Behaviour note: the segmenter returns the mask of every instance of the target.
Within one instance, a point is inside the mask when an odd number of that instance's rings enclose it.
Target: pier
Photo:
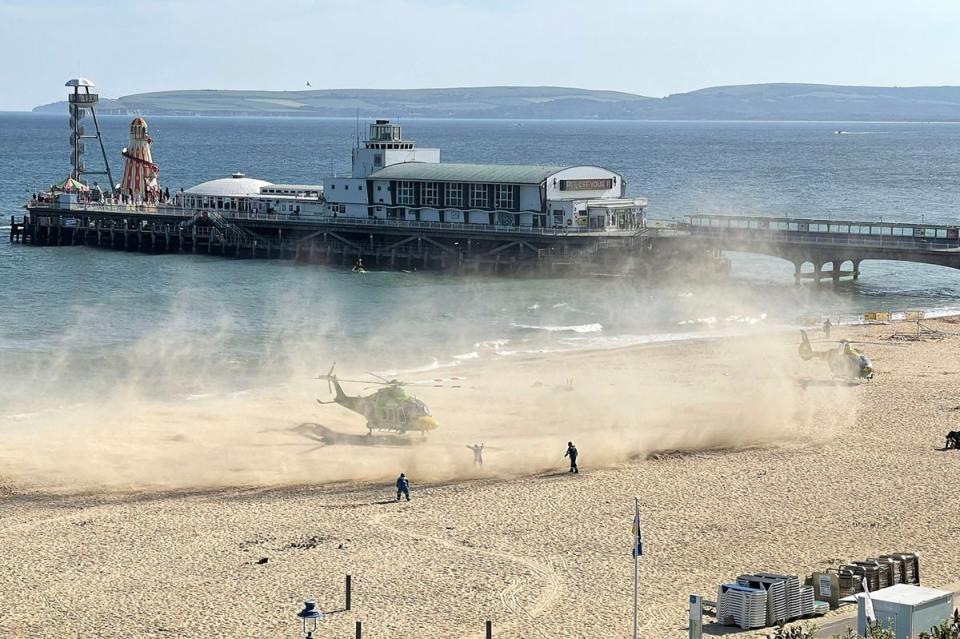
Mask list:
[[[823,280],[839,281],[843,278],[859,279],[861,262],[868,260],[903,261],[937,265],[960,269],[960,236],[958,226],[876,221],[846,221],[825,219],[752,216],[707,215],[699,214],[686,217],[677,224],[677,230],[705,249],[742,252],[767,255],[785,259],[793,263],[795,280],[798,284],[805,279],[811,279],[818,284]],[[808,263],[813,268],[804,271]]]
[[[88,246],[149,253],[187,253],[251,259],[293,259],[308,263],[352,265],[361,259],[367,267],[413,270],[432,269],[498,273],[529,272],[592,272],[610,269],[654,249],[646,228],[618,232],[520,227],[501,227],[486,225],[327,216],[302,217],[294,214],[211,211],[163,205],[73,203],[66,207],[52,203],[30,202],[26,219],[11,225],[11,241],[42,246]]]
[[[685,264],[714,268],[724,263],[724,250],[775,256],[793,262],[795,282],[858,279],[863,260],[909,261],[960,269],[960,239],[957,226],[754,216],[694,215],[680,221],[621,231],[595,231],[579,228],[540,228],[369,218],[205,210],[166,205],[73,203],[66,207],[52,203],[30,202],[27,216],[11,218],[9,241],[44,246],[88,246],[149,253],[187,253],[251,259],[292,259],[307,263],[353,265],[360,259],[367,267],[411,270],[431,269],[494,273],[538,272],[553,273],[647,273]]]

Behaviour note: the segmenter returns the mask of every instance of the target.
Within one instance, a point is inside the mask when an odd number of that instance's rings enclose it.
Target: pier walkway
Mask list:
[[[289,258],[307,262],[352,264],[361,259],[366,266],[408,269],[430,268],[501,272],[532,270],[590,272],[650,250],[645,227],[603,232],[575,227],[549,228],[432,222],[405,220],[191,209],[177,206],[82,203],[61,204],[35,201],[26,206],[30,215],[11,232],[11,240],[38,245],[85,245],[151,253],[186,252],[248,258]]]
[[[795,279],[798,283],[804,278],[838,280],[842,277],[858,278],[863,260],[882,260],[905,261],[937,265],[960,269],[960,239],[958,226],[874,221],[844,221],[823,219],[699,214],[685,217],[677,226],[677,230],[712,249],[744,252],[774,256],[791,261],[795,268]],[[804,265],[812,264],[811,272],[804,272]],[[848,262],[851,266],[847,271],[843,268]]]
[[[191,209],[171,205],[72,203],[67,206],[33,201],[27,207],[29,216],[11,219],[10,241],[46,245],[87,245],[148,252],[188,252],[252,258],[290,258],[311,262],[353,264],[360,258],[373,267],[432,268],[503,272],[531,269],[583,272],[663,272],[673,266],[713,264],[712,268],[724,264],[723,250],[775,256],[793,262],[796,282],[858,278],[863,260],[909,261],[960,269],[960,226],[762,216],[692,215],[674,222],[648,222],[645,228],[601,231],[577,227],[525,227],[386,219]]]

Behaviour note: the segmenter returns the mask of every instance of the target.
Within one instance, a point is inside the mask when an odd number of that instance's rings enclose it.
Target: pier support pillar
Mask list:
[[[814,264],[814,276],[815,282],[818,286],[821,282],[821,278],[823,277],[823,269],[824,263],[817,261]]]
[[[802,268],[803,262],[795,261],[794,264],[795,270],[794,275],[795,285],[799,286],[801,284]]]
[[[841,274],[841,266],[842,262],[838,261],[832,261],[832,271],[831,273],[834,284],[836,284],[839,282]]]
[[[862,260],[852,260],[853,268],[853,279],[858,281],[860,274],[860,264]]]

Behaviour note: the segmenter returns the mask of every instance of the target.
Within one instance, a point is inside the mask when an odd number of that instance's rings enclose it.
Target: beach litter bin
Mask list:
[[[895,634],[896,639],[914,639],[922,632],[928,632],[934,627],[951,617],[954,607],[954,598],[951,592],[907,584],[899,584],[870,594],[877,622],[883,627],[891,629]],[[865,613],[865,593],[857,594],[858,615],[858,632],[863,636],[867,636],[867,623]]]
[[[827,602],[830,609],[835,609],[839,607],[840,589],[839,574],[835,571],[829,570],[825,572],[814,572],[807,582],[813,587],[814,597],[816,601]]]

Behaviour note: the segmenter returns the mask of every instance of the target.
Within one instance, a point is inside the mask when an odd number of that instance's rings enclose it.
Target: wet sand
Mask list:
[[[713,598],[718,583],[758,569],[803,573],[881,552],[920,551],[925,582],[934,586],[960,580],[958,499],[960,452],[940,451],[945,433],[960,422],[960,337],[914,342],[885,339],[906,324],[835,329],[835,336],[865,341],[879,374],[873,382],[850,386],[832,381],[823,363],[799,361],[795,334],[690,342],[617,350],[484,360],[457,367],[465,389],[420,391],[444,426],[422,443],[399,446],[324,445],[313,423],[345,434],[363,434],[362,422],[341,409],[314,408],[318,385],[292,384],[238,400],[232,408],[195,402],[186,407],[136,403],[115,422],[103,423],[101,414],[78,415],[82,428],[9,429],[0,438],[0,636],[83,636],[104,637],[299,636],[295,614],[304,598],[315,598],[325,610],[341,609],[343,575],[354,574],[354,610],[329,615],[319,636],[352,636],[354,620],[362,619],[368,637],[481,637],[485,618],[493,620],[496,637],[593,637],[629,636],[632,566],[630,552],[633,496],[641,501],[647,554],[641,561],[641,633],[648,637],[685,637],[685,598],[694,591]],[[391,480],[401,469],[411,476],[413,502],[395,503]],[[571,437],[581,450],[581,474],[568,474],[561,455]],[[487,466],[476,470],[465,444],[485,442]],[[932,327],[960,334],[960,324],[932,320]]]

